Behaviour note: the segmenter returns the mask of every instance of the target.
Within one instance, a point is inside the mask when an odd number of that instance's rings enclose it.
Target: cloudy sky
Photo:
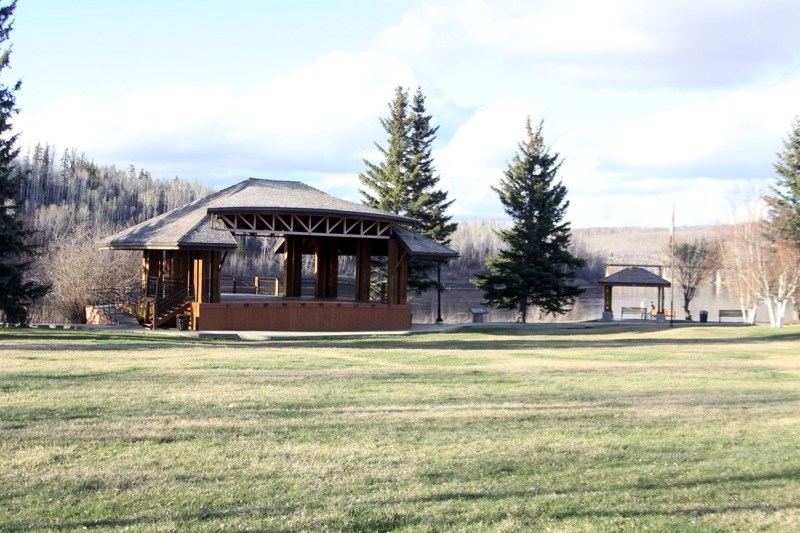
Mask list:
[[[450,212],[457,219],[502,219],[505,213],[489,187],[497,182],[523,136],[526,117],[545,120],[545,141],[563,157],[562,178],[569,190],[569,218],[575,227],[630,225],[668,226],[674,202],[677,225],[720,223],[728,217],[730,192],[774,178],[772,165],[794,117],[800,114],[800,3],[796,0],[603,0],[361,0],[280,2],[247,0],[25,1],[19,3],[14,31],[11,76],[23,79],[17,122],[25,148],[39,142],[81,150],[98,162],[148,169],[162,179],[177,176],[219,188],[253,177],[300,180],[356,202],[363,158],[378,161],[373,142],[386,143],[377,117],[384,116],[396,86],[422,87],[439,132],[434,154],[442,185],[455,201]]]

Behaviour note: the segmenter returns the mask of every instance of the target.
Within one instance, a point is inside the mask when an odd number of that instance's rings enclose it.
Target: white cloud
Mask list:
[[[496,194],[489,188],[498,182],[507,163],[513,156],[519,143],[524,137],[526,116],[530,115],[536,121],[537,105],[530,101],[514,99],[502,99],[480,108],[464,123],[460,126],[444,148],[435,154],[437,167],[441,175],[440,185],[455,201],[451,209],[454,216],[461,218],[479,217],[496,218],[504,215]]]
[[[767,65],[779,68],[799,64],[795,50],[800,44],[800,32],[796,31],[795,22],[800,16],[800,4],[793,0],[775,0],[770,2],[713,0],[702,2],[683,0],[655,0],[644,3],[637,0],[548,0],[533,2],[517,0],[451,0],[442,2],[422,2],[405,13],[400,23],[384,31],[379,38],[383,46],[424,59],[427,54],[451,51],[462,54],[493,51],[506,61],[512,56],[535,61],[536,70],[565,78],[591,82],[640,83],[663,82],[704,85],[743,79],[760,74]]]
[[[337,51],[324,55],[312,64],[297,68],[290,76],[265,82],[241,94],[222,84],[200,87],[173,86],[160,89],[136,90],[114,101],[100,101],[82,97],[64,98],[53,102],[34,115],[22,115],[19,120],[24,143],[49,142],[60,148],[76,147],[100,161],[133,162],[151,170],[174,172],[176,161],[181,161],[186,168],[199,169],[199,176],[221,173],[255,175],[265,170],[316,171],[323,160],[328,171],[345,166],[370,142],[371,132],[380,128],[376,117],[383,115],[396,85],[414,85],[414,73],[405,65],[382,57],[376,53],[348,54]]]
[[[607,153],[619,165],[626,168],[671,169],[683,169],[701,166],[707,167],[717,165],[723,168],[738,166],[740,170],[753,172],[756,167],[769,173],[770,155],[779,149],[781,139],[788,130],[792,117],[800,114],[800,80],[785,83],[762,91],[744,90],[722,95],[715,99],[705,98],[667,110],[626,121],[618,125],[612,133]],[[751,179],[760,176],[751,174]]]

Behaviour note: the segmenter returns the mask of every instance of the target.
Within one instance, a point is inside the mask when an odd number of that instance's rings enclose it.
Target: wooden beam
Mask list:
[[[399,296],[398,291],[398,271],[399,249],[397,241],[392,239],[388,241],[387,262],[387,303],[392,304],[397,304]]]
[[[325,286],[324,293],[325,297],[330,298],[336,298],[338,295],[338,275],[339,265],[338,244],[337,239],[325,239],[326,247],[326,254],[324,259],[326,263],[326,273],[324,281]]]
[[[398,304],[405,305],[407,302],[408,274],[408,267],[409,255],[404,251],[402,251],[398,264],[397,273],[397,278]]]
[[[193,262],[193,292],[194,290],[193,298],[196,303],[206,303],[205,295],[207,294],[204,286],[205,276],[205,264],[203,252],[195,255]]]
[[[315,240],[315,298],[326,298],[327,280],[329,264],[328,259],[328,249],[327,242],[319,238]]]
[[[300,297],[302,293],[302,251],[300,238],[295,236],[286,236],[284,247],[285,252],[284,277],[284,292],[286,297]]]
[[[355,299],[358,301],[369,301],[370,297],[371,265],[371,242],[366,240],[359,240],[356,244],[356,286]]]

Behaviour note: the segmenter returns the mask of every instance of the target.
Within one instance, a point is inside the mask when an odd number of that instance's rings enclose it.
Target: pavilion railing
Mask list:
[[[220,276],[221,293],[267,295],[277,296],[282,295],[280,279],[275,277],[245,276]]]

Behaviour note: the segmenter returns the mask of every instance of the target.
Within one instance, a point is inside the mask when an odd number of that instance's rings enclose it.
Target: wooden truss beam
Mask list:
[[[275,213],[276,214],[244,214],[218,214],[212,218],[212,223],[215,227],[228,230],[234,235],[254,235],[264,236],[287,235],[332,236],[346,236],[377,239],[390,239],[392,223],[388,222],[341,216]]]

